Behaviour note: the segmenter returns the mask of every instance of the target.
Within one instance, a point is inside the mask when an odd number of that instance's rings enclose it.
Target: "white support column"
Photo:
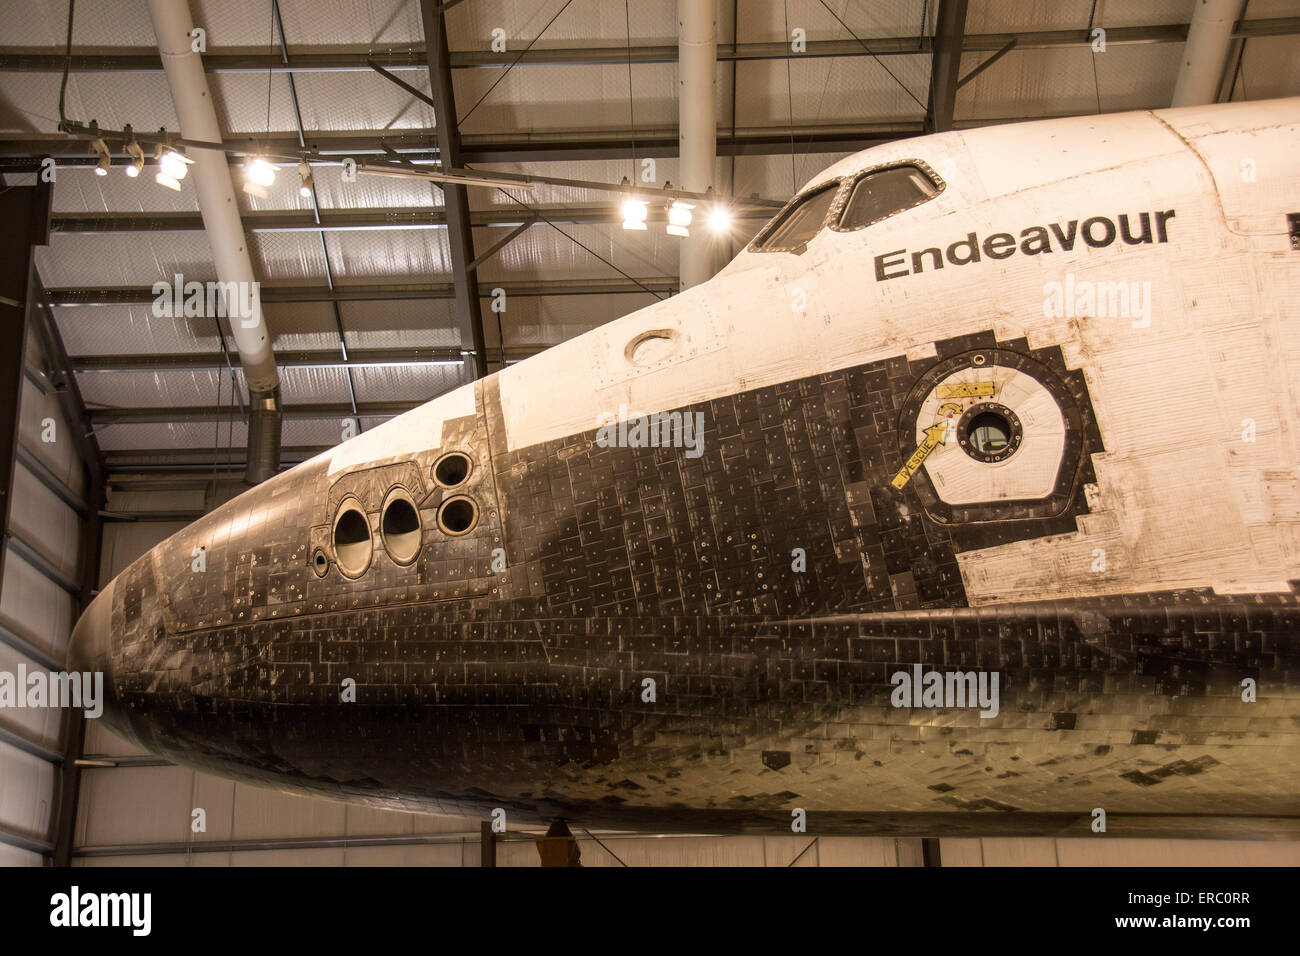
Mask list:
[[[679,151],[681,167],[682,189],[702,193],[714,186],[716,161],[717,109],[716,67],[717,27],[715,0],[678,0],[679,44]],[[717,255],[715,240],[706,230],[707,208],[696,206],[690,237],[681,241],[679,273],[683,290],[708,280],[714,274]]]
[[[1231,33],[1242,6],[1241,0],[1197,0],[1180,64],[1171,106],[1176,107],[1210,104],[1216,101],[1231,42]]]
[[[161,59],[185,140],[220,143],[222,135],[200,55],[192,49],[194,25],[187,0],[147,0]],[[255,298],[252,316],[232,316],[229,322],[248,386],[251,412],[248,455],[248,480],[258,482],[276,471],[279,455],[279,380],[269,334],[259,300]],[[255,279],[228,161],[224,151],[189,147],[185,154],[194,161],[186,181],[193,181],[219,281],[253,284]]]

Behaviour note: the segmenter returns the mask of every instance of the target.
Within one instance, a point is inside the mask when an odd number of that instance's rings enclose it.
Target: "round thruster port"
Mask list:
[[[957,442],[969,457],[984,463],[996,463],[1006,460],[1016,453],[1023,441],[1023,432],[1019,418],[1010,408],[995,402],[980,402],[973,405],[962,415],[957,427]]]
[[[464,452],[454,451],[441,456],[433,465],[432,474],[435,482],[444,488],[454,488],[464,483],[472,472],[473,462]]]
[[[323,549],[316,547],[312,561],[312,568],[317,577],[323,577],[328,573],[329,565],[329,561]]]
[[[399,485],[389,491],[382,508],[380,529],[385,551],[396,564],[407,565],[413,563],[420,551],[422,540],[422,527],[418,508],[408,491]]]
[[[444,500],[437,511],[437,521],[441,530],[450,535],[457,536],[465,534],[473,529],[478,519],[478,509],[473,499],[467,496],[459,495]]]
[[[333,525],[332,541],[335,559],[342,573],[349,578],[360,577],[369,568],[373,554],[373,541],[368,519],[358,500],[351,496],[340,502]]]

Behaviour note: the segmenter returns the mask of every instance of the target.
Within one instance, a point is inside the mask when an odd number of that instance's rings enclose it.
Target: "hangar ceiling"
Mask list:
[[[356,416],[364,430],[464,379],[445,211],[440,190],[426,182],[362,175],[345,182],[342,158],[385,158],[385,147],[419,163],[437,160],[438,147],[420,4],[396,0],[321,4],[280,0],[278,25],[267,0],[193,2],[194,21],[208,31],[205,67],[232,164],[257,151],[298,153],[300,139],[323,156],[313,169],[319,225],[291,162],[283,165],[266,199],[238,195],[282,378],[284,462],[292,463],[340,441],[345,420]],[[91,148],[56,131],[67,22],[65,5],[6,2],[6,39],[0,50],[0,154],[10,183],[47,154],[58,163],[52,242],[37,258],[40,275],[109,472],[239,467],[244,450],[247,400],[229,328],[204,318],[158,318],[150,312],[153,282],[217,278],[191,182],[175,193],[146,177],[96,176]],[[480,169],[617,183],[654,157],[656,183],[678,180],[676,12],[673,0],[623,4],[585,0],[476,0],[449,5],[445,18],[463,163]],[[939,3],[918,0],[883,3],[741,0],[719,3],[718,191],[783,199],[820,169],[861,147],[924,132]],[[956,92],[953,126],[1168,105],[1193,3],[1013,2],[970,2],[958,68],[963,78],[1013,44]],[[677,288],[677,241],[656,228],[637,233],[621,230],[616,195],[543,185],[526,197],[552,224],[536,221],[478,268],[488,371],[651,303]],[[76,9],[66,114],[106,129],[177,130],[178,122],[144,2],[121,0]],[[1256,99],[1300,93],[1295,4],[1250,0],[1221,98]],[[468,188],[474,248],[488,250],[521,221],[520,206],[499,189]],[[738,219],[731,248],[741,248],[761,221]],[[1107,30],[1106,54],[1092,53],[1089,26]],[[800,29],[807,52],[792,55],[782,38]],[[508,308],[491,312],[490,290],[504,289]],[[493,30],[504,31],[506,53],[492,51]]]
[[[153,283],[218,278],[192,180],[177,191],[123,173],[124,154],[100,177],[90,144],[59,133],[59,96],[67,64],[66,116],[104,129],[177,130],[180,122],[156,46],[146,0],[102,0],[77,4],[68,59],[68,4],[0,0],[0,169],[6,185],[34,183],[42,160],[54,157],[52,242],[36,254],[45,315],[58,337],[29,347],[18,477],[0,617],[0,655],[54,666],[61,658],[80,594],[78,566],[96,558],[76,540],[96,491],[77,465],[76,452],[97,459],[109,481],[101,580],[241,487],[249,400],[228,321],[155,315]],[[205,71],[232,169],[255,154],[311,155],[314,192],[301,196],[296,161],[283,161],[265,199],[236,193],[282,383],[284,464],[293,464],[462,383],[477,359],[457,301],[456,217],[430,182],[344,173],[343,159],[436,164],[442,155],[425,13],[419,0],[190,0],[194,21],[206,31]],[[783,200],[824,167],[860,149],[937,129],[1169,106],[1195,0],[718,0],[716,183],[721,194]],[[617,183],[654,159],[654,184],[680,183],[677,0],[453,0],[442,4],[461,163],[476,170]],[[72,851],[81,862],[175,862],[189,847],[188,806],[202,798],[221,819],[203,856],[237,864],[271,854],[276,862],[474,862],[474,822],[396,816],[289,798],[170,766],[90,725],[84,747],[52,718],[0,730],[0,800],[0,852],[0,861]],[[530,210],[494,188],[468,186],[468,225],[476,255],[484,366],[491,372],[677,292],[679,246],[656,219],[644,233],[623,230],[617,193],[541,185],[525,196]],[[813,843],[790,837],[656,840],[585,843],[584,862],[921,863],[921,842],[859,837]],[[1300,13],[1294,0],[1243,1],[1218,99],[1253,100],[1300,95]],[[1285,862],[1288,848],[1119,842],[1106,851],[1057,840],[943,840],[944,863]],[[85,763],[77,818],[64,816],[56,769]],[[63,408],[78,442],[42,446],[40,424]],[[729,250],[741,250],[767,214],[737,217]],[[944,8],[966,7],[959,43],[940,38]],[[941,73],[959,82],[953,101],[930,104]],[[502,849],[502,862],[534,856],[522,842]],[[1106,52],[1094,52],[1093,28],[1105,30]],[[491,310],[497,288],[509,305]]]

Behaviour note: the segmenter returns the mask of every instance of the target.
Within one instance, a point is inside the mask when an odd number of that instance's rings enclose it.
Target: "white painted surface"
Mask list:
[[[893,143],[855,155],[812,178],[810,185],[882,163],[920,159],[941,173],[947,186],[936,198],[855,233],[822,230],[802,253],[743,253],[710,282],[601,327],[499,374],[508,445],[518,448],[589,429],[622,404],[648,414],[748,389],[909,353],[938,340],[991,328],[1003,339],[1027,336],[1032,347],[1060,346],[1070,367],[1083,369],[1106,450],[1094,459],[1099,481],[1078,532],[961,555],[967,593],[974,603],[1204,586],[1230,591],[1284,591],[1300,573],[1300,473],[1292,417],[1300,402],[1300,265],[1281,234],[1259,226],[1261,215],[1274,224],[1300,205],[1300,99],[1005,125]],[[1135,232],[1148,212],[1153,240],[1159,238],[1155,213],[1169,211],[1165,243],[1053,246],[1054,252],[946,267],[879,281],[873,258],[897,250],[913,252],[963,239],[1089,219],[1127,215]],[[1149,291],[1149,320],[1136,316],[1045,316],[1044,287],[1069,275],[1077,282],[1134,283]],[[1209,169],[1183,138],[1191,136],[1228,176],[1236,149],[1256,160],[1257,181],[1226,200],[1246,235],[1230,230]],[[620,358],[627,343],[650,328],[673,328],[687,346],[654,367],[640,368]],[[993,493],[1016,472],[1005,468],[985,486]],[[1242,441],[1243,419],[1255,421],[1256,441]],[[1097,549],[1107,552],[1106,571],[1094,571]]]
[[[920,445],[926,437],[926,429],[941,421],[949,421],[943,444],[928,456],[924,466],[941,500],[953,504],[1045,498],[1052,493],[1061,464],[1065,443],[1065,423],[1059,407],[1048,391],[1032,377],[1016,369],[994,366],[968,369],[947,376],[932,389],[917,415],[916,443]],[[1010,409],[1019,418],[1024,437],[1020,448],[1002,462],[985,463],[972,458],[958,445],[957,424],[961,415],[945,418],[940,409],[947,404],[960,404],[964,410],[984,403],[995,403]],[[990,398],[957,402],[938,397],[941,386],[991,382],[998,391]]]

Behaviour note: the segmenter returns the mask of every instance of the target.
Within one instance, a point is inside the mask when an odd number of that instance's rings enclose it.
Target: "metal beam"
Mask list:
[[[179,522],[187,525],[210,513],[205,509],[189,509],[187,510],[162,510],[104,511],[100,513],[104,523],[170,522]]]
[[[286,61],[261,49],[213,49],[204,54],[204,67],[208,73],[329,72],[371,72],[373,62],[390,71],[408,71],[428,68],[423,45],[414,44],[405,49],[376,52],[360,46],[301,47]],[[452,51],[449,58],[451,69],[504,69],[517,61],[520,66],[622,65],[678,62],[678,47],[674,44],[632,46],[591,46],[529,50],[505,56],[486,50]],[[129,72],[159,72],[163,69],[157,51],[148,47],[116,48],[73,47],[70,68],[71,73]],[[911,35],[870,39],[870,53],[853,40],[809,40],[801,58],[928,55],[933,52],[931,37]],[[1080,29],[971,35],[962,42],[964,52],[994,52],[1014,37],[1023,50],[1090,46],[1091,41]],[[61,48],[0,47],[0,72],[62,72],[66,52]],[[1141,44],[1185,42],[1190,24],[1184,23],[1107,28],[1107,44]],[[788,42],[718,44],[719,61],[783,60],[789,55]],[[1235,38],[1300,34],[1300,17],[1251,19],[1237,24],[1231,35]]]
[[[448,242],[453,274],[455,313],[461,332],[463,349],[467,352],[466,370],[470,379],[485,377],[487,373],[486,345],[477,275],[469,266],[475,259],[473,236],[467,189],[463,184],[442,184],[442,192],[448,232]],[[461,149],[444,15],[437,0],[421,0],[420,5],[431,91],[435,112],[437,141],[442,168],[463,168]]]
[[[81,588],[79,583],[67,574],[33,545],[11,528],[6,534],[5,539],[7,547],[43,576],[75,598],[80,596]]]
[[[276,351],[277,365],[282,368],[352,368],[441,364],[461,364],[460,348],[413,347],[402,349],[349,350],[347,360],[341,359],[337,350]],[[119,372],[123,371],[226,370],[225,356],[220,353],[187,352],[183,353],[99,355],[76,356],[71,358],[73,370],[81,373]],[[508,361],[519,361],[546,350],[550,345],[509,346],[506,351]]]
[[[241,419],[238,409],[232,406],[196,406],[129,407],[97,409],[91,412],[91,418],[96,427],[112,424],[135,423],[215,422]],[[284,419],[316,419],[351,418],[354,414],[349,403],[317,403],[283,406]],[[387,402],[357,403],[357,413],[363,417],[392,417],[416,407],[424,402]]]
[[[71,370],[70,363],[51,309],[51,301],[37,275],[33,279],[37,307],[32,313],[32,331],[36,335],[46,367],[45,375],[50,382],[63,419],[65,429],[89,475],[91,485],[103,469],[103,456],[90,425],[85,403],[75,375]]]
[[[957,82],[956,88],[960,89],[990,67],[1017,46],[1014,39],[974,68]]]
[[[83,753],[86,721],[84,711],[68,709],[64,718],[64,751],[59,791],[59,801],[56,819],[53,862],[61,867],[70,865],[75,842],[77,812],[80,793],[80,767],[78,760]],[[101,463],[97,461],[91,469],[90,485],[88,489],[88,513],[82,529],[79,563],[79,610],[84,613],[98,591],[101,564],[103,519],[102,510],[106,500],[106,476]]]
[[[48,670],[60,670],[63,665],[38,644],[38,637],[24,633],[25,628],[9,618],[0,618],[0,643],[18,652]]]
[[[61,752],[6,728],[0,725],[0,744],[7,745],[36,757],[55,766],[60,766],[63,762],[63,756]]]
[[[25,850],[45,855],[52,853],[55,845],[46,840],[34,837],[0,825],[0,842]]]
[[[20,444],[17,452],[17,460],[29,473],[84,520],[87,513],[87,503],[42,461]]]
[[[417,846],[477,844],[482,834],[479,830],[441,833],[325,836],[269,839],[209,840],[90,846],[79,848],[74,855],[85,858],[199,852],[277,851],[281,850],[392,846]],[[582,831],[593,840],[600,838],[606,841],[656,839],[661,837],[675,840],[696,839],[719,840],[717,834],[665,834],[607,830],[587,830]],[[543,836],[544,831],[511,830],[493,835],[498,843],[530,843]]]
[[[318,224],[311,213],[270,211],[248,212],[242,218],[245,230],[252,233],[451,228],[450,211],[381,208],[356,210],[322,210]],[[144,232],[198,232],[204,229],[203,218],[199,214],[181,212],[62,214],[53,216],[52,232],[83,234],[110,234]],[[542,217],[554,223],[569,225],[615,224],[621,221],[617,202],[601,204],[567,204],[535,207]],[[469,226],[480,228],[502,226],[516,227],[533,222],[533,218],[516,206],[500,206],[477,211],[469,216]],[[764,222],[773,215],[774,208],[741,202],[732,214],[734,219]],[[666,222],[666,212],[657,202],[652,206],[649,222]]]
[[[538,216],[531,215],[504,236],[491,245],[487,250],[477,256],[468,266],[468,270],[477,270],[480,265],[489,260],[498,252],[538,221]]]
[[[244,448],[165,448],[124,451],[111,451],[106,453],[106,464],[110,472],[125,471],[136,473],[161,470],[172,472],[195,470],[202,472],[207,480],[215,467],[243,467],[246,452]],[[281,464],[288,466],[310,459],[334,446],[320,445],[316,446],[281,446]]]
[[[436,107],[434,100],[425,92],[403,80],[372,59],[366,62],[373,70],[411,95],[432,107]]]
[[[968,0],[939,0],[937,24],[931,71],[929,99],[926,116],[926,128],[930,133],[953,130],[956,91],[958,87]]]
[[[132,755],[119,755],[89,754],[78,759],[76,763],[78,767],[84,770],[127,768],[132,767],[163,767],[176,766],[172,761],[150,754]]]
[[[0,218],[7,226],[0,234],[0,540],[9,538],[21,422],[21,406],[29,328],[36,320],[36,277],[34,257],[36,247],[48,243],[51,192],[49,184],[39,180],[36,186],[6,186],[0,190]],[[0,548],[0,589],[3,585],[6,548]]]
[[[0,214],[16,227],[4,233],[8,241],[26,243],[26,255],[5,248],[0,273],[6,280],[16,277],[21,267],[23,289],[19,295],[10,296],[7,281],[0,284],[0,294],[23,303],[3,325],[12,348],[0,361],[26,362],[26,334],[30,327],[38,339],[39,349],[47,369],[45,375],[57,397],[65,428],[89,475],[90,494],[78,512],[83,516],[80,582],[71,580],[47,558],[11,531],[8,521],[14,467],[18,457],[16,405],[10,444],[5,451],[8,467],[5,476],[3,510],[5,547],[0,548],[0,583],[3,579],[3,556],[12,548],[20,557],[76,597],[82,611],[92,598],[94,579],[99,567],[100,524],[97,513],[104,494],[103,458],[86,422],[85,407],[75,376],[69,369],[66,353],[32,260],[35,245],[47,243],[51,190],[41,179],[36,187],[8,187],[0,191]],[[46,854],[53,853],[56,862],[69,862],[75,825],[78,777],[73,764],[82,746],[84,719],[82,711],[66,710],[63,716],[63,755],[37,754],[62,766],[54,842],[16,843]],[[11,627],[3,627],[0,639],[52,671],[60,669],[61,665]],[[72,492],[34,457],[23,466],[76,510],[80,503]],[[26,218],[9,206],[25,203],[29,209]],[[21,379],[15,374],[11,380],[21,390]],[[0,839],[15,843],[9,834],[0,834]],[[6,415],[0,426],[8,429],[10,421]]]
[[[297,91],[295,77],[291,73],[286,77],[300,147],[306,147],[305,134]],[[326,287],[334,289],[334,274],[328,244],[323,230],[317,230]],[[333,301],[331,310],[338,339],[340,357],[346,362],[349,357],[341,310],[337,301]],[[311,202],[311,210],[314,222],[319,226],[321,222],[321,209],[314,177],[302,181],[301,189],[305,189]],[[274,19],[280,38],[280,56],[285,63],[290,59],[280,10],[277,0],[271,0]],[[354,414],[353,421],[358,434],[362,431],[362,423],[356,415],[356,393],[354,377],[350,368],[345,366],[344,379]],[[280,440],[278,429],[275,440],[278,448]],[[398,78],[392,77],[395,82],[404,85]],[[390,77],[382,68],[375,67]],[[232,392],[234,375],[232,370]]]
[[[357,302],[377,302],[452,298],[455,292],[451,283],[424,283],[402,284],[378,283],[336,287],[332,290],[317,286],[262,286],[261,294],[262,303]],[[677,290],[678,279],[672,276],[637,278],[516,281],[493,282],[494,287],[503,288],[509,297],[534,297],[584,295],[646,295],[646,288],[656,293],[668,293]],[[48,290],[49,299],[53,305],[64,307],[107,305],[151,305],[157,297],[150,287],[113,287],[109,288],[60,288]],[[62,317],[71,318],[71,313],[61,312]]]
[[[461,158],[466,163],[564,162],[589,159],[626,159],[630,140],[635,139],[639,157],[676,158],[679,148],[677,127],[658,128],[496,133],[462,135]],[[313,164],[388,155],[385,146],[413,162],[438,162],[439,152],[430,147],[428,134],[386,131],[356,131],[338,132],[306,131],[304,136]],[[853,151],[923,133],[921,122],[892,122],[888,123],[803,124],[794,126],[795,150],[801,154]],[[60,166],[94,166],[97,157],[90,154],[86,142],[59,134],[0,134],[0,168],[31,171],[44,156],[54,156]],[[718,153],[722,156],[788,154],[791,148],[789,126],[743,128],[718,133]],[[226,136],[221,142],[229,155],[237,157],[265,151],[284,156],[301,152],[294,134],[272,133],[253,141],[246,137]],[[125,161],[125,154],[114,154],[115,161]]]

